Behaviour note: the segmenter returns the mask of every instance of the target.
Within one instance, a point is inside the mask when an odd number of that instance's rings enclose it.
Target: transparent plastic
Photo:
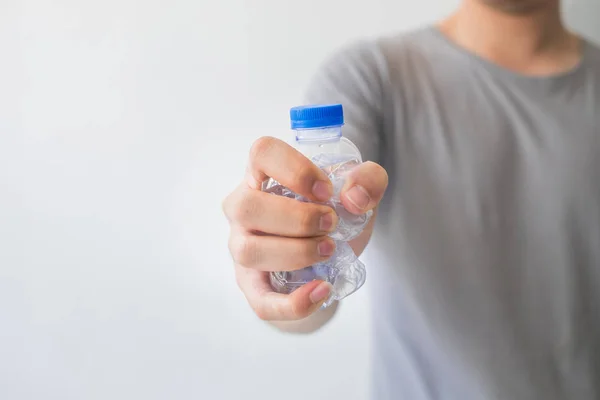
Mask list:
[[[333,208],[338,216],[338,224],[335,231],[329,236],[336,241],[336,251],[331,258],[323,262],[312,265],[300,270],[284,272],[272,272],[270,278],[272,286],[276,292],[288,294],[306,283],[316,279],[324,280],[332,284],[333,290],[329,299],[324,304],[325,308],[336,300],[340,300],[355,292],[364,284],[366,276],[365,266],[356,256],[347,242],[357,237],[362,232],[372,216],[371,211],[362,215],[354,215],[346,210],[340,200],[341,191],[344,185],[347,173],[363,161],[358,148],[347,138],[342,137],[341,126],[324,128],[300,130],[295,131],[295,139],[292,145],[306,156],[314,163],[326,172],[333,185],[334,194],[331,200],[324,204]],[[274,194],[308,202],[309,200],[293,192],[280,184],[276,180],[270,179],[262,185],[264,191]]]

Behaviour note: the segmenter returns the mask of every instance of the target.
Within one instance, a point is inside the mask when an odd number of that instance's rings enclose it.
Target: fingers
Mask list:
[[[238,284],[256,313],[261,319],[273,321],[291,321],[305,318],[321,307],[331,294],[332,288],[330,284],[320,281],[309,282],[287,295],[274,292],[269,281],[269,271],[293,271],[327,260],[335,252],[335,242],[326,235],[335,229],[338,219],[333,209],[320,204],[308,203],[266,193],[260,190],[263,182],[268,178],[272,178],[293,191],[313,201],[324,202],[330,199],[333,194],[332,184],[325,173],[302,154],[287,144],[274,138],[265,137],[256,141],[251,150],[246,180],[223,203],[223,209],[232,226],[229,248],[235,262]],[[388,176],[381,166],[367,161],[348,172],[340,200],[346,209],[355,214],[362,214],[376,207],[387,188]]]
[[[312,200],[321,201],[326,201],[333,195],[333,189],[331,183],[323,171],[322,171],[306,157],[289,145],[282,141],[271,137],[264,137],[257,140],[251,148],[248,170],[249,176],[249,186],[254,189],[259,189],[263,181],[270,177],[276,180],[293,191]]]
[[[300,202],[293,199],[277,196],[242,186],[226,199],[223,206],[227,218],[249,231],[259,231],[274,235],[293,237],[302,237],[323,236],[333,231],[337,223],[337,216],[331,207],[315,204]]]
[[[257,235],[240,229],[235,229],[230,236],[229,248],[235,263],[245,267],[262,271],[289,271],[301,269],[309,265],[327,260],[335,250],[335,242],[327,236],[312,238],[291,238],[276,236]]]
[[[376,207],[382,198],[388,185],[388,175],[384,168],[379,165],[372,162],[366,162],[357,166],[348,173],[344,187],[341,194],[341,199],[342,203],[347,210],[355,214],[362,214]]]
[[[290,295],[280,294],[272,291],[270,286],[268,273],[245,268],[236,264],[236,277],[238,285],[256,314],[260,319],[271,321],[288,321],[299,320],[307,317],[320,308],[324,301],[328,299],[331,293],[331,285],[322,281],[313,281],[306,284],[296,290]]]

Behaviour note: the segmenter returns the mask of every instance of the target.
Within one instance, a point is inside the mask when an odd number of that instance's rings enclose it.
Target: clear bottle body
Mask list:
[[[332,296],[324,303],[325,308],[334,301],[339,300],[358,290],[364,283],[366,275],[365,266],[356,256],[347,242],[357,237],[364,229],[371,217],[372,211],[362,215],[356,215],[349,212],[343,207],[340,197],[347,173],[362,162],[360,151],[351,141],[342,136],[341,126],[315,129],[295,130],[295,137],[292,145],[325,172],[331,181],[334,189],[334,194],[331,200],[324,204],[332,207],[338,215],[338,227],[330,235],[336,242],[336,251],[331,258],[323,262],[312,265],[298,271],[278,272],[271,272],[271,283],[275,291],[282,293],[290,293],[307,282],[317,279],[328,281],[333,287]],[[294,198],[300,201],[310,201],[302,196],[296,194],[281,185],[276,181],[271,179],[263,185],[263,190],[278,195]]]

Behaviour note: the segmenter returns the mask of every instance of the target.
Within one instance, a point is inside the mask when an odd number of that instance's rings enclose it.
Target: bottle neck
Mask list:
[[[342,136],[341,126],[332,126],[334,127],[329,127],[309,129],[294,129],[295,138],[296,142],[301,143],[322,143],[335,142],[340,140]]]

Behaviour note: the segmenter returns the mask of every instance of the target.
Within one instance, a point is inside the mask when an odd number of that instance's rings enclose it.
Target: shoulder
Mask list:
[[[389,83],[391,75],[399,70],[403,71],[403,78],[410,79],[411,71],[417,72],[426,64],[436,63],[432,58],[439,57],[433,49],[435,42],[433,28],[422,28],[420,29],[391,35],[359,40],[341,46],[323,61],[317,71],[317,78],[333,80],[345,85],[368,85],[371,89],[376,88],[384,90]]]
[[[359,40],[342,46],[327,59],[325,64],[341,65],[365,68],[376,70],[384,69],[390,65],[399,61],[412,59],[421,56],[427,56],[432,46],[432,41],[434,34],[434,28],[430,27],[373,38]]]

